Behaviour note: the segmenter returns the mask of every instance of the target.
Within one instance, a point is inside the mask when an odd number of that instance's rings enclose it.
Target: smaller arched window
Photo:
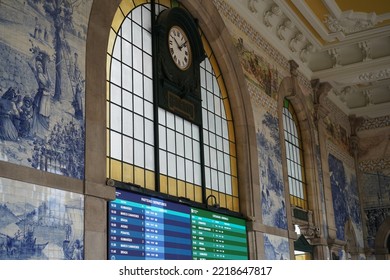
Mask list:
[[[283,106],[283,117],[284,135],[286,152],[287,164],[288,182],[290,197],[290,202],[292,206],[307,210],[308,207],[307,202],[307,197],[305,172],[303,157],[302,141],[297,118],[294,109],[288,99],[285,99]]]

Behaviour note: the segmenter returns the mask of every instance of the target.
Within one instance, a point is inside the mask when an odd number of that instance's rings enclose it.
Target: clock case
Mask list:
[[[185,9],[178,7],[174,7],[163,11],[159,14],[155,22],[153,36],[154,47],[155,49],[153,59],[155,73],[155,86],[156,98],[159,106],[164,109],[182,117],[193,123],[200,125],[202,124],[200,81],[200,64],[205,58],[205,53],[197,24],[190,14]],[[170,54],[169,41],[169,31],[172,26],[178,26],[186,33],[191,50],[192,57],[191,64],[187,69],[183,70],[177,67]]]

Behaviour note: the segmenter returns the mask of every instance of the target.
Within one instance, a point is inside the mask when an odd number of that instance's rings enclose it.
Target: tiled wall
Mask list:
[[[265,259],[270,260],[289,260],[290,258],[289,243],[287,238],[284,238],[279,236],[268,234],[264,234],[264,241]]]
[[[92,0],[82,1],[75,5],[66,6],[67,1],[61,6],[56,6],[55,1],[22,1],[6,0],[0,2],[0,30],[1,34],[0,49],[0,160],[41,170],[80,179],[84,178],[84,139],[85,99],[85,52],[88,21]],[[66,13],[67,17],[62,16],[56,17],[60,13]]]
[[[47,260],[84,259],[83,241],[84,235],[84,199],[83,195],[7,179],[0,177],[0,259],[32,259]]]
[[[278,125],[278,118],[268,113],[264,115],[256,115],[259,122],[257,133],[258,157],[260,172],[261,199],[263,222],[266,225],[283,229],[287,229],[287,218],[285,197],[285,193],[282,175],[282,164]]]
[[[335,223],[337,230],[337,239],[346,241],[345,230],[345,225],[350,220],[353,226],[357,243],[363,249],[363,236],[362,221],[358,191],[357,186],[356,175],[352,168],[346,165],[340,160],[332,154],[329,154],[328,161],[329,165],[330,179],[334,211],[335,215]]]

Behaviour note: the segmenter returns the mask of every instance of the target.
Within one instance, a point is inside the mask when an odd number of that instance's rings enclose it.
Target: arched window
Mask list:
[[[233,211],[239,211],[236,150],[233,123],[229,101],[223,79],[214,55],[205,37],[201,35],[207,57],[200,66],[202,101],[202,126],[197,125],[160,107],[154,102],[153,79],[152,22],[151,5],[145,1],[137,5],[125,0],[120,5],[113,20],[107,54],[107,178],[178,197],[182,197],[201,203],[206,203],[206,199],[211,195],[215,196],[219,205]],[[170,6],[169,1],[163,1],[165,5],[155,5],[157,14]]]
[[[307,198],[305,172],[303,157],[302,142],[299,126],[295,112],[291,104],[288,99],[284,99],[283,110],[283,122],[285,143],[287,163],[288,182],[290,197],[290,201],[291,205],[306,210],[308,209]]]

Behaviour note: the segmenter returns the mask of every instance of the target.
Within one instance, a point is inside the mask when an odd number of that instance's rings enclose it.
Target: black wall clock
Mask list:
[[[183,29],[179,26],[175,25],[170,28],[168,35],[168,43],[171,56],[172,59],[178,68],[183,71],[187,70],[191,66],[192,60],[192,55],[191,46],[187,35]]]
[[[155,65],[155,86],[159,106],[199,125],[201,124],[201,105],[200,82],[200,64],[205,58],[205,54],[198,27],[195,21],[189,13],[184,9],[179,7],[175,7],[161,12],[157,18],[154,30],[155,51],[153,56]]]

